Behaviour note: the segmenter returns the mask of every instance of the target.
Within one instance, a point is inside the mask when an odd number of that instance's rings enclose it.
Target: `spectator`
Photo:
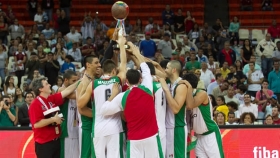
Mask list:
[[[203,80],[200,79],[201,74],[200,70],[196,69],[198,70],[195,70],[193,73],[192,70],[190,72],[195,74],[196,76],[199,80],[196,88],[199,89],[205,90],[205,86]]]
[[[62,11],[63,10],[64,11],[67,18],[70,18],[70,11],[72,4],[72,0],[59,0],[59,4]]]
[[[162,36],[166,33],[170,34],[171,37],[173,37],[173,32],[171,26],[170,27],[169,23],[167,23],[163,25],[163,29],[161,31],[161,36]]]
[[[60,71],[60,66],[58,61],[54,59],[53,53],[49,52],[51,53],[48,53],[48,60],[45,65],[45,77],[49,78],[48,79],[48,81],[50,85],[54,85],[56,82],[58,75],[59,69]]]
[[[252,11],[253,10],[252,5],[252,0],[241,0],[241,11]]]
[[[172,50],[176,48],[175,47],[169,34],[167,33],[165,33],[163,38],[164,39],[160,41],[158,45],[158,51],[162,54],[164,58],[170,60],[172,55]]]
[[[219,52],[220,51],[225,48],[225,43],[227,42],[229,43],[228,46],[230,46],[230,42],[229,42],[230,40],[229,36],[226,31],[227,30],[223,29],[221,30],[220,30],[217,36],[216,41],[218,48]]]
[[[18,19],[15,19],[14,22],[15,23],[9,26],[9,30],[11,38],[12,39],[16,39],[18,37],[23,37],[24,34],[25,36],[25,30],[23,26],[18,23]]]
[[[49,22],[52,21],[52,15],[54,7],[54,0],[42,0],[41,4],[41,8],[45,11],[48,17]]]
[[[203,54],[203,49],[201,48],[198,49],[198,54],[195,56],[197,57],[199,62],[202,63],[203,62],[208,63],[209,62],[207,56]]]
[[[8,29],[8,25],[4,20],[4,16],[2,15],[0,15],[0,38],[5,45],[7,45],[7,41],[8,43],[7,38],[7,37],[9,33]]]
[[[143,25],[142,27],[142,22],[140,18],[139,17],[136,21],[135,26],[134,24],[133,31],[132,32],[136,34],[142,34],[143,32],[143,27],[142,29]]]
[[[244,112],[240,117],[240,124],[245,125],[253,125],[255,121],[255,117],[256,118],[254,114],[251,112]]]
[[[261,70],[261,68],[256,62],[256,56],[252,54],[250,58],[250,62],[254,62],[255,64],[255,68],[253,69],[257,70]],[[243,69],[243,74],[247,74],[250,70],[249,63],[245,65]]]
[[[227,62],[229,66],[230,66],[235,63],[236,59],[236,53],[230,48],[230,44],[228,41],[224,43],[224,49],[222,49],[218,56],[218,59],[220,63],[220,67],[221,66],[225,63],[223,62]]]
[[[143,56],[144,56],[152,60],[153,60],[156,58],[154,57],[157,50],[157,47],[155,42],[151,39],[150,32],[146,32],[145,35],[145,40],[143,40],[140,42],[140,46],[139,47],[141,53],[142,51]]]
[[[215,78],[212,72],[207,68],[207,64],[206,62],[202,62],[201,65],[201,74],[200,79],[204,82],[205,88],[206,89],[211,82],[211,81],[215,79]]]
[[[2,98],[3,98],[3,101],[0,102],[0,127],[9,127],[14,126],[14,121],[16,121],[16,116],[15,118],[16,113],[14,108],[11,107],[11,102],[12,102],[9,96],[4,95]]]
[[[60,43],[57,43],[55,48],[53,48],[52,53],[54,53],[55,57],[53,58],[58,61],[60,66],[64,63],[65,55],[66,57],[67,50],[62,47]]]
[[[4,83],[7,70],[8,63],[9,61],[7,53],[4,51],[3,46],[4,45],[0,45],[0,75],[2,83],[2,84]]]
[[[274,125],[280,125],[279,111],[279,107],[276,106],[272,108],[272,112],[273,122]]]
[[[196,23],[195,23],[192,30],[191,29],[187,35],[190,39],[190,40],[194,42],[194,40],[196,40],[200,37],[200,33],[198,24]]]
[[[96,50],[100,50],[102,47],[103,42],[106,40],[105,32],[101,29],[101,25],[99,24],[98,24],[95,30],[94,35],[95,36],[94,43],[96,47]]]
[[[4,88],[4,95],[15,95],[15,93],[16,87],[14,83],[14,79],[13,76],[8,76],[5,81]]]
[[[72,62],[74,61],[74,59],[71,55],[66,55],[65,60],[65,61],[62,66],[60,70],[60,71],[63,75],[67,70],[77,71],[75,70],[75,66]]]
[[[70,32],[70,24],[69,26],[70,22],[70,18],[65,15],[66,14],[64,10],[61,10],[60,15],[58,18],[58,23],[57,21],[58,25],[58,32],[61,32],[63,36]]]
[[[177,49],[172,53],[172,57],[171,60],[178,60],[176,61],[180,62],[182,68],[183,66],[183,64],[181,60],[180,61],[179,50]]]
[[[192,42],[191,42],[187,36],[183,38],[183,42],[182,46],[183,46],[184,53],[188,51],[191,51],[191,48],[192,50],[193,48],[192,52],[193,51],[197,52],[198,50],[197,46]]]
[[[231,101],[227,103],[227,105],[229,109],[229,114],[232,113],[233,113],[235,117],[234,116],[234,121],[238,122],[237,121],[239,120],[240,116],[238,109],[239,104],[235,103],[237,102]]]
[[[77,32],[74,26],[73,27],[72,25],[71,30],[66,36],[71,40],[74,42],[78,42],[81,43],[82,38],[81,34]]]
[[[31,80],[33,79],[33,74],[35,70],[39,75],[39,72],[40,62],[37,55],[37,54],[33,52],[32,54],[31,52],[31,56],[30,58],[27,62],[26,67],[28,74],[28,79]]]
[[[98,53],[96,51],[96,46],[92,43],[92,39],[91,37],[87,37],[86,42],[87,43],[82,46],[82,53],[81,51],[82,55],[83,56],[87,56],[91,54],[96,54],[97,57],[98,55]]]
[[[80,49],[78,48],[78,44],[77,43],[73,43],[73,48],[69,50],[67,54],[72,56],[73,57],[75,62],[81,62],[82,60],[82,55]]]
[[[237,71],[241,71],[241,73],[243,69],[243,65],[241,61],[240,60],[236,60],[235,62],[236,68]]]
[[[100,25],[100,27],[103,32],[107,32],[109,28],[99,19],[101,18],[95,18],[94,21],[94,29],[96,29],[97,25]]]
[[[107,49],[109,45],[109,41],[107,40],[106,39],[103,43],[103,48],[99,51],[98,55],[99,53],[99,58],[101,62],[102,60],[102,59],[106,50]]]
[[[42,35],[43,33],[46,39],[47,40],[51,40],[55,37],[55,33],[53,29],[51,27],[50,29],[50,24],[48,23],[47,22],[44,30],[42,30]]]
[[[58,20],[60,17],[61,13],[60,9],[56,9],[56,13],[55,13],[52,18],[53,20],[53,24],[52,22],[55,33],[57,33],[59,28]]]
[[[210,26],[209,26],[207,22],[205,22],[203,27],[203,31],[204,30],[206,35],[208,36],[211,35],[211,37],[215,35],[216,33],[216,31]],[[212,41],[212,38],[211,39]]]
[[[262,5],[262,10],[265,11],[273,11],[272,5],[272,1],[270,0],[263,0]]]
[[[224,62],[222,66],[222,68],[220,68],[221,72],[222,75],[225,80],[226,78],[231,71],[228,69],[228,62]]]
[[[161,61],[166,60],[161,53],[157,52],[155,54],[155,60],[157,63],[161,63]],[[169,60],[168,59],[168,61],[169,61]]]
[[[34,96],[33,93],[29,92],[28,91],[25,95],[25,103],[19,108],[18,115],[19,124],[22,126],[29,126],[29,127],[31,126],[29,117],[28,112],[29,107],[33,100],[34,100]]]
[[[234,97],[235,93],[235,91],[233,87],[231,86],[229,86],[227,90],[227,94],[224,96],[226,105],[227,103],[232,101],[239,105],[240,105],[240,104],[237,98]]]
[[[16,88],[16,93],[13,101],[15,106],[17,109],[21,107],[24,102],[23,93],[21,89],[20,88]],[[18,113],[18,110],[16,110],[17,112]],[[18,116],[18,114],[16,115]]]
[[[218,107],[217,105],[216,111],[223,113],[225,117],[225,121],[227,121],[228,120],[227,115],[228,117],[229,110],[226,104],[225,105],[225,100],[223,96],[222,95],[217,97],[216,96],[216,100]]]
[[[185,31],[186,35],[188,35],[190,31],[194,28],[195,20],[195,18],[191,16],[191,14],[188,10],[187,12],[187,16],[184,20],[185,27]]]
[[[251,62],[250,64],[249,62],[250,69],[248,73],[246,75],[248,79],[248,94],[250,94],[250,95],[255,97],[257,92],[257,91],[261,90],[261,83],[262,83],[264,78],[263,74],[260,70],[256,70],[254,69],[255,65],[255,63]]]
[[[242,71],[237,71],[237,66],[235,65],[231,65],[230,68],[230,74],[229,72],[226,78],[226,80],[228,80],[230,84],[232,84],[232,80],[235,75],[240,82],[241,83],[245,82],[247,78],[246,77],[243,73]]]
[[[274,41],[274,39],[279,38],[280,38],[280,26],[278,25],[277,24],[276,20],[274,20],[276,19],[272,20],[272,24],[268,29],[268,33],[272,34],[271,35],[272,40]]]
[[[272,107],[280,107],[280,105],[279,105],[277,96],[275,95],[276,94],[272,95],[270,99],[267,101],[271,104],[264,104],[264,105],[262,109],[263,112],[265,112],[265,116],[270,115],[272,115]]]
[[[174,16],[174,32],[177,34],[183,34],[185,32],[185,28],[184,21],[185,18],[182,14],[182,10],[180,9],[178,9],[178,11],[177,15]]]
[[[256,52],[261,59],[261,63],[262,71],[265,77],[267,77],[269,72],[270,72],[272,68],[273,60],[272,56],[275,49],[276,49],[276,45],[275,44],[271,39],[271,34],[269,33],[267,33],[265,39],[261,40],[258,44],[256,48]]]
[[[150,33],[151,33],[151,38],[153,38],[160,39],[162,36],[161,31],[157,23],[153,23],[153,26]],[[172,35],[169,33],[165,33],[168,34],[169,34],[170,37]]]
[[[269,90],[268,87],[268,81],[264,80],[262,83],[262,89],[256,93],[256,101],[258,105],[258,119],[263,119],[265,118],[265,114],[263,110],[263,107],[269,104],[269,101],[273,94],[273,91]]]
[[[280,79],[279,68],[279,61],[274,61],[274,70],[269,73],[268,77],[269,89],[271,89],[278,98],[279,103],[280,101],[280,89],[279,91],[280,87],[279,89],[280,85],[280,82],[279,77]]]
[[[239,84],[241,85],[238,85],[235,96],[234,97],[238,99],[240,104],[244,104],[244,96],[247,90],[247,87],[243,84]],[[254,101],[255,99],[255,97],[251,96],[251,101]]]
[[[227,120],[226,125],[237,125],[237,123],[235,121],[235,113],[230,111],[228,114],[228,122]]]
[[[221,21],[218,17],[216,20],[216,24],[211,27],[218,33],[221,29],[224,29]]]
[[[41,77],[42,77],[39,72],[38,70],[34,70],[32,74],[32,78],[31,79],[27,79],[27,82],[25,82],[29,85],[29,89],[32,89],[33,85],[32,86],[32,82]]]
[[[87,14],[89,15],[85,15],[82,25],[81,30],[83,40],[83,44],[86,43],[86,40],[89,36],[92,40],[94,37],[94,25],[92,17],[91,18],[90,13]]]
[[[14,53],[14,58],[16,66],[16,68],[15,73],[18,79],[18,87],[20,87],[21,83],[21,78],[25,73],[25,66],[24,66],[27,60],[27,57],[25,52],[24,52],[22,44],[19,44],[18,49],[19,50]]]
[[[133,30],[133,28],[131,24],[130,25],[130,21],[131,20],[127,19],[126,18],[125,23],[124,25],[126,34],[129,35]]]
[[[208,60],[209,58],[209,63],[207,63],[208,67],[208,69],[212,71],[212,73],[214,73],[216,69],[217,69],[219,68],[219,64],[216,62],[215,64],[213,55],[209,55]]]
[[[271,115],[267,115],[265,119],[265,124],[268,125],[273,125],[273,119]]]
[[[216,73],[215,76],[215,81],[209,84],[207,88],[207,92],[208,94],[212,94],[213,89],[217,87],[223,82],[223,78],[221,73]]]
[[[34,17],[37,11],[38,3],[38,1],[36,0],[28,0],[27,5],[27,7],[29,14],[31,20],[34,20]]]
[[[52,88],[52,94],[58,93],[57,92],[57,90],[62,86],[63,82],[63,78],[59,76],[58,77],[56,83],[56,85],[53,85]]]
[[[193,70],[193,71],[197,69],[201,69],[201,66],[200,61],[199,63],[196,59],[196,54],[193,52],[191,52],[190,59],[190,61],[186,63],[185,68],[185,69],[189,70]]]
[[[65,46],[68,51],[73,48],[73,40],[70,39],[66,36],[64,36],[64,40],[66,44],[65,45]]]
[[[204,51],[206,55],[207,56],[212,54],[215,58],[216,60],[217,56],[216,54],[217,51],[215,47],[215,41],[214,43],[212,34],[208,34],[206,39],[205,42],[206,43],[208,43],[206,50],[204,50]]]
[[[208,47],[208,43],[204,41],[206,40],[205,39],[202,35],[201,37],[200,35],[199,40],[196,44],[197,48],[202,48],[203,51],[206,51]]]
[[[227,92],[229,85],[228,81],[224,80],[223,83],[220,84],[220,85],[213,89],[212,93],[215,98],[217,98],[219,96],[223,96],[227,95]],[[225,100],[224,101],[225,103]]]
[[[43,47],[42,46],[38,46],[37,49],[38,53],[37,51],[38,57],[38,59],[40,63],[39,66],[39,71],[41,75],[44,75],[44,69],[46,60],[47,62],[47,57],[45,52],[43,51]]]
[[[42,31],[44,28],[44,26],[47,21],[44,16],[44,14],[41,8],[39,6],[37,9],[37,13],[35,14],[34,21],[35,22],[37,26],[39,31]]]
[[[163,24],[165,24],[169,23],[170,25],[174,25],[174,15],[173,11],[170,10],[170,5],[166,5],[166,7],[164,11],[162,12],[162,16]]]
[[[251,103],[251,95],[249,94],[245,94],[244,97],[244,104],[241,104],[239,107],[239,111],[241,115],[246,112],[250,112],[254,114],[255,118],[258,118],[258,106],[255,104]]]
[[[272,58],[273,56],[273,61],[278,61],[279,63],[280,59],[280,41],[276,41],[278,42],[276,44],[277,48],[273,53]]]
[[[233,21],[230,23],[229,30],[229,34],[231,39],[231,43],[234,44],[235,42],[236,41],[239,46],[239,31],[240,25],[239,21],[237,17],[234,17]]]
[[[240,50],[241,57],[243,62],[243,65],[245,65],[249,63],[250,61],[251,56],[254,54],[254,50],[251,45],[251,43],[249,39],[245,39],[247,40],[244,40],[244,42],[243,46]]]
[[[226,125],[226,118],[224,113],[220,112],[218,112],[215,116],[215,118],[217,125]]]
[[[35,49],[34,48],[33,42],[29,42],[28,44],[27,42],[27,49],[26,53],[27,59],[28,61],[30,59],[31,53],[33,53],[37,54],[37,50]]]

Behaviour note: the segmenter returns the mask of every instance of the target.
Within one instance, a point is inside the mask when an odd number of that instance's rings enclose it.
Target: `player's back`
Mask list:
[[[160,83],[155,81],[153,82],[154,98],[155,106],[157,122],[159,130],[160,136],[164,136],[166,133],[165,118],[166,120],[166,98],[163,90]]]
[[[123,131],[120,113],[115,114],[110,116],[105,116],[101,115],[100,110],[102,105],[108,100],[111,95],[112,89],[114,83],[120,83],[120,79],[117,76],[113,77],[107,77],[103,76],[99,79],[94,80],[93,91],[94,95],[93,108],[92,106],[93,116],[93,125],[92,129],[93,137],[98,137],[110,135],[119,133]]]
[[[137,86],[139,87],[134,87],[130,90],[127,90],[124,94],[122,101],[122,105],[124,110],[124,116],[126,120],[127,124],[128,133],[127,134],[129,140],[139,140],[143,139],[148,138],[157,134],[158,130],[155,111],[154,102],[152,94],[149,89],[141,85]]]
[[[210,131],[210,132],[215,130],[219,128],[218,127],[216,123],[214,121],[212,115],[212,107],[210,99],[208,97],[208,104],[206,105],[202,104],[192,110],[193,128],[194,131],[198,134],[202,134]],[[194,97],[199,91],[198,89],[194,94]]]

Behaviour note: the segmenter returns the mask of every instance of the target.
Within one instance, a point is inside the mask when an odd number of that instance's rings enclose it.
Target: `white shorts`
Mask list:
[[[66,139],[61,139],[62,142],[63,140],[65,141],[61,143],[65,143],[61,146],[62,149],[64,145],[64,149],[60,150],[64,153],[60,153],[64,155],[64,158],[78,158],[79,156],[79,139],[77,138],[64,138]]]
[[[219,131],[215,131],[217,132],[213,132],[207,135],[197,135],[197,142],[195,150],[195,155],[196,153],[197,158],[224,158],[224,156],[222,144],[221,135]]]
[[[187,141],[188,133],[187,126],[183,126],[185,127],[177,127],[169,129],[168,127],[166,130],[166,153],[165,157],[167,158],[171,157],[175,158],[179,157],[180,158],[186,158],[187,156]]]
[[[123,145],[124,139],[124,133],[119,133],[121,134],[117,134],[101,137],[97,137],[93,138],[93,151],[96,157],[97,158],[119,158],[123,157],[124,153]]]
[[[162,150],[162,151],[165,156],[166,152],[166,135],[162,136],[161,135],[160,139]]]
[[[157,134],[153,136],[145,139],[139,140],[128,140],[127,143],[127,158],[162,158],[164,157],[163,154],[160,141],[158,134]]]

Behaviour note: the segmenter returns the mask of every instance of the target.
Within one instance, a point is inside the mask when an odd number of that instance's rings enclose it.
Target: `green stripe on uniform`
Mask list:
[[[122,131],[119,135],[119,146],[120,154],[120,158],[124,158],[123,149],[123,138],[124,140],[123,136],[124,134]]]
[[[186,136],[185,127],[175,127],[174,130],[174,157],[177,158],[185,158],[187,154],[186,151],[186,139],[187,141]]]
[[[222,140],[221,135],[219,130],[218,128],[215,132],[217,144],[219,148],[220,158],[224,158],[224,154],[222,144]]]
[[[156,137],[157,140],[158,150],[160,158],[164,158],[162,148],[161,142],[159,137],[159,133]]]
[[[130,141],[128,139],[127,144],[127,156],[126,154],[127,158],[130,158]]]

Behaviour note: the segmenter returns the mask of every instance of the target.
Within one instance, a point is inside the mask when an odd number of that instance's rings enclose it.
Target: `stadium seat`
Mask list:
[[[14,57],[12,55],[10,58],[9,56],[9,61],[7,62],[11,63],[15,63]]]
[[[160,39],[152,39],[156,44],[157,46],[160,41]]]
[[[249,30],[247,29],[239,29],[239,38],[242,39],[248,39],[249,37]]]
[[[257,29],[253,29],[252,32],[252,40],[256,39],[257,41],[258,42],[263,39],[264,39],[264,35],[262,31],[263,30]]]
[[[76,71],[79,71],[82,67],[82,66],[81,62],[72,62],[75,66]]]
[[[14,83],[16,87],[18,83],[18,79],[17,76],[13,75],[8,75],[11,76],[14,78]],[[5,82],[6,80],[8,76],[6,76],[5,78]]]
[[[14,69],[15,64],[14,63],[10,63],[9,61],[8,66],[8,73],[11,74],[9,73],[14,73],[15,71],[15,67]]]
[[[21,81],[21,83],[25,83],[27,80],[28,76],[27,75],[23,75],[25,76],[22,76]]]

